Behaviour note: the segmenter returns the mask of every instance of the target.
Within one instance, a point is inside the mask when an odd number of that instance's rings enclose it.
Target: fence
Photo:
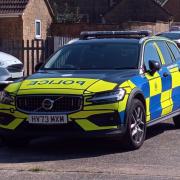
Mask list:
[[[75,37],[61,36],[56,36],[53,38],[54,46],[54,51],[56,51],[61,47],[73,39],[75,39]]]
[[[55,51],[60,47],[67,43],[67,42],[73,38],[69,37],[56,37],[54,38],[49,38],[46,40],[30,40],[24,41],[4,40],[0,40],[0,51],[8,53],[16,57],[21,60],[24,65],[25,75],[29,75],[33,73],[34,73],[34,69],[37,63],[41,62],[45,62],[48,57]]]
[[[24,41],[23,44],[24,45],[22,49],[22,59],[25,69],[26,76],[27,75],[34,73],[34,69],[35,65],[42,61],[45,61],[47,55],[46,54],[46,41],[40,40],[31,40],[33,41],[26,40],[28,41]]]

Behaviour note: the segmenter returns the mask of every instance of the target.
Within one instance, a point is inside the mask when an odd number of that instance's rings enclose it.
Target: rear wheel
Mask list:
[[[179,129],[180,127],[180,115],[173,118],[173,119],[175,126],[175,127]]]
[[[146,135],[146,116],[145,109],[143,104],[140,100],[136,99],[134,99],[131,104],[131,106],[128,111],[127,114],[127,130],[123,140],[123,145],[124,143],[125,148],[132,150],[138,149],[139,148],[143,145]]]

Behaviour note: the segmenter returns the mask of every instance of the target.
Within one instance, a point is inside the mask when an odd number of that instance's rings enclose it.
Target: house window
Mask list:
[[[41,37],[41,20],[35,20],[35,37],[36,39],[40,39]]]

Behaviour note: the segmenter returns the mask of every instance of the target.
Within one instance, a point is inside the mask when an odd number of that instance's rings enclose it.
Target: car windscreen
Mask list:
[[[44,65],[43,69],[77,69],[134,69],[138,68],[139,52],[139,44],[137,43],[84,43],[80,44],[74,44],[66,46],[61,49],[52,56],[48,62]]]
[[[168,38],[172,40],[175,40],[180,39],[180,33],[163,33],[158,36],[160,36]]]

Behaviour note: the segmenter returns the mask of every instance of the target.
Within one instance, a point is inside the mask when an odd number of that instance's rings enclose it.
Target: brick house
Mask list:
[[[0,0],[0,40],[23,40],[42,39],[46,39],[47,35],[48,35],[48,31],[53,19],[53,12],[49,3],[48,0]]]
[[[170,22],[172,19],[172,15],[166,10],[153,0],[122,0],[115,6],[114,6],[109,10],[105,13],[104,17],[106,21],[106,23],[117,24],[125,22],[129,22],[129,21],[133,22],[137,21],[144,22],[155,22],[159,21],[166,22]]]
[[[161,8],[160,2],[163,3],[163,0],[153,1],[155,0],[118,0],[113,3],[107,0],[107,1],[104,0],[104,5],[102,5],[101,10],[96,12],[98,16],[99,12],[103,14],[104,21],[100,23],[87,23],[57,23],[52,23],[52,34],[55,36],[69,36],[78,37],[81,31],[85,31],[108,30],[139,30],[146,29],[150,30],[154,33],[160,33],[158,32],[168,31],[172,20],[173,20],[173,16],[166,10],[162,6]],[[95,1],[102,4],[103,0]],[[62,2],[63,0],[56,1],[63,3]],[[75,1],[80,3],[80,0]],[[52,0],[53,2],[57,0]],[[89,3],[86,1],[88,5]]]
[[[165,0],[163,4],[162,3],[162,7],[166,9],[168,11],[174,16],[174,22],[180,22],[180,0]]]

